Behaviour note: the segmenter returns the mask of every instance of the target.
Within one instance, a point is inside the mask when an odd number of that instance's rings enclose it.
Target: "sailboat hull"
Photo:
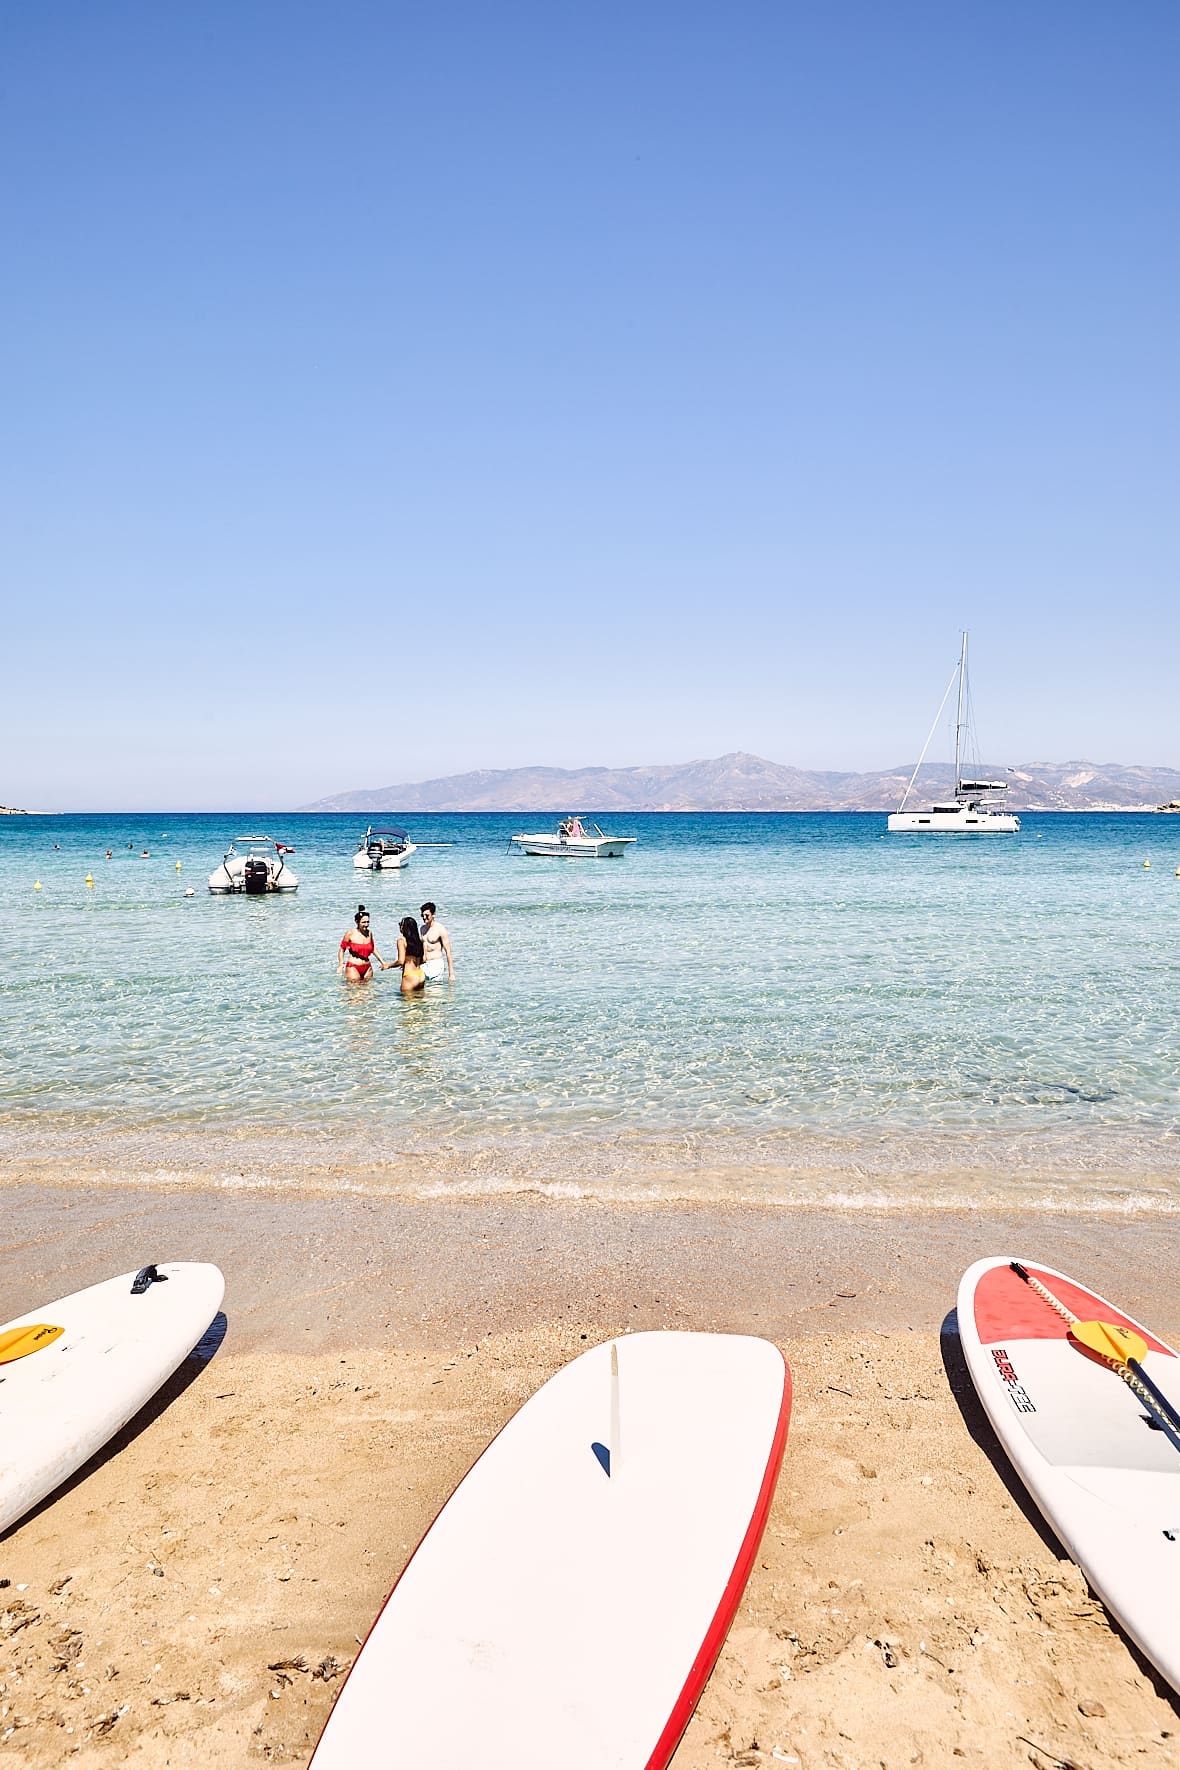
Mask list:
[[[972,835],[1020,833],[1020,819],[1014,814],[967,806],[944,810],[933,808],[926,811],[900,812],[889,815],[887,822],[888,831],[892,833],[939,833]]]

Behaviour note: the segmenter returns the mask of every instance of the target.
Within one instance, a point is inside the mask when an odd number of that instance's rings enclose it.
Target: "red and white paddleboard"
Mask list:
[[[790,1374],[778,1348],[756,1337],[652,1331],[600,1345],[568,1364],[525,1404],[485,1451],[426,1534],[380,1614],[338,1698],[313,1757],[315,1770],[434,1770],[443,1740],[487,1770],[658,1770],[667,1764],[700,1696],[741,1597],[768,1514],[786,1437],[790,1403]]]
[[[963,1275],[958,1294],[958,1330],[968,1366],[990,1422],[1037,1505],[1106,1607],[1175,1689],[1180,1687],[1180,1433],[1171,1417],[1180,1418],[1180,1360],[1171,1348],[1103,1298],[1048,1267],[1018,1261],[1033,1283],[1023,1280],[1007,1257],[979,1260]],[[1148,1384],[1138,1394],[1084,1343],[1102,1337],[1081,1324],[1108,1323],[1117,1331],[1110,1345],[1129,1348]]]

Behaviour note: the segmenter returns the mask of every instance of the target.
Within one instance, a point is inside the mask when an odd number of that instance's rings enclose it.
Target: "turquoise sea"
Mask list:
[[[652,814],[599,817],[605,828],[640,837],[624,861],[574,864],[507,853],[511,832],[557,822],[531,814],[405,817],[415,841],[454,845],[419,853],[403,873],[357,873],[350,862],[364,816],[85,815],[0,819],[0,1164],[80,1180],[485,1194],[530,1189],[613,1198],[720,1198],[906,1207],[997,1203],[1119,1211],[1180,1209],[1180,817],[1028,814],[1019,838],[886,838],[880,814]],[[386,957],[395,951],[397,918],[433,897],[454,941],[458,981],[403,1000],[394,971],[361,988],[336,980],[336,945],[363,897]],[[301,886],[294,898],[211,899],[205,885],[230,836],[253,826],[291,843]]]

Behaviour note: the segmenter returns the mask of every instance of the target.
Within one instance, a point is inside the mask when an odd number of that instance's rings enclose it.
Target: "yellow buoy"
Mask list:
[[[1143,869],[1150,869],[1151,864],[1150,860],[1145,860],[1143,863]]]
[[[175,864],[175,870],[179,873],[182,869],[182,864],[180,860],[177,860]]]
[[[88,888],[93,888],[94,884],[93,877],[88,873],[85,880],[85,883]]]
[[[40,880],[36,880],[33,888],[36,891],[42,891],[42,884]]]

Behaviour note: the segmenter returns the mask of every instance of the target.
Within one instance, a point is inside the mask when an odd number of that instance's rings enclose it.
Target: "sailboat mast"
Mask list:
[[[964,725],[966,694],[967,646],[968,636],[967,630],[962,630],[962,646],[959,670],[958,699],[956,727],[955,762],[955,796],[960,797],[962,776],[961,763],[962,741]]]

